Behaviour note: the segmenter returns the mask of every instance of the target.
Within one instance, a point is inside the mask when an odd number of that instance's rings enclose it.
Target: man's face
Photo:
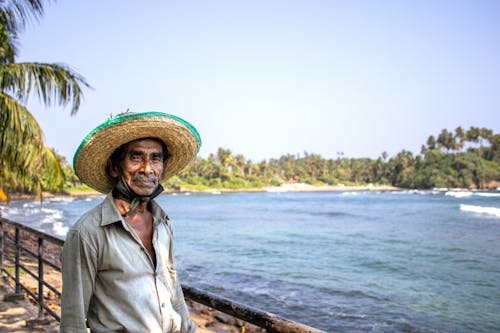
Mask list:
[[[159,183],[163,173],[164,165],[162,145],[156,140],[152,139],[141,139],[125,144],[121,162],[124,180],[133,191],[139,195],[150,195],[155,190]]]

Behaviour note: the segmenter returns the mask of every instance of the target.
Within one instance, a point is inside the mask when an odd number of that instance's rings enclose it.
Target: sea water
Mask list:
[[[230,299],[330,332],[500,332],[500,192],[445,191],[341,192],[193,194],[162,195],[156,199],[169,214],[174,227],[176,264],[182,283],[209,291]],[[98,204],[104,197],[76,199],[53,199],[42,202],[18,201],[2,207],[2,216],[63,237],[68,229],[83,212]]]

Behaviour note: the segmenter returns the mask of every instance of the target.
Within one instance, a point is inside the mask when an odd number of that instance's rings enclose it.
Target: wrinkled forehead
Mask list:
[[[126,153],[132,150],[143,150],[147,147],[148,150],[157,150],[161,152],[165,157],[168,156],[168,150],[166,144],[162,140],[151,137],[143,138],[134,140],[124,144],[115,150],[113,154],[115,156],[117,154],[121,155]]]

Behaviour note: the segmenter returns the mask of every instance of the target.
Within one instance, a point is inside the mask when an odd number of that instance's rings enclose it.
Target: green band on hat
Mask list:
[[[78,148],[73,158],[73,167],[76,163],[76,161],[82,149],[86,144],[91,137],[97,132],[108,126],[122,122],[129,119],[146,117],[153,116],[163,116],[168,117],[177,121],[181,123],[187,127],[192,133],[195,137],[198,142],[198,144],[201,148],[202,143],[201,138],[198,132],[195,127],[183,119],[174,115],[156,111],[148,111],[150,112],[136,113],[129,113],[110,118],[102,124],[93,129],[84,139]]]

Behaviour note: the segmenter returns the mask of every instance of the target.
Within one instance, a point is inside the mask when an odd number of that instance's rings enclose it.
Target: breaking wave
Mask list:
[[[457,198],[463,198],[472,196],[489,197],[500,197],[500,193],[496,192],[485,192],[465,191],[447,191],[444,196],[451,196]]]
[[[469,196],[473,195],[473,193],[468,191],[449,191],[445,193],[445,196],[450,196],[458,198],[470,197]]]
[[[471,205],[461,204],[460,206],[460,210],[482,214],[492,215],[498,217],[500,217],[500,208],[492,207],[487,207]]]

